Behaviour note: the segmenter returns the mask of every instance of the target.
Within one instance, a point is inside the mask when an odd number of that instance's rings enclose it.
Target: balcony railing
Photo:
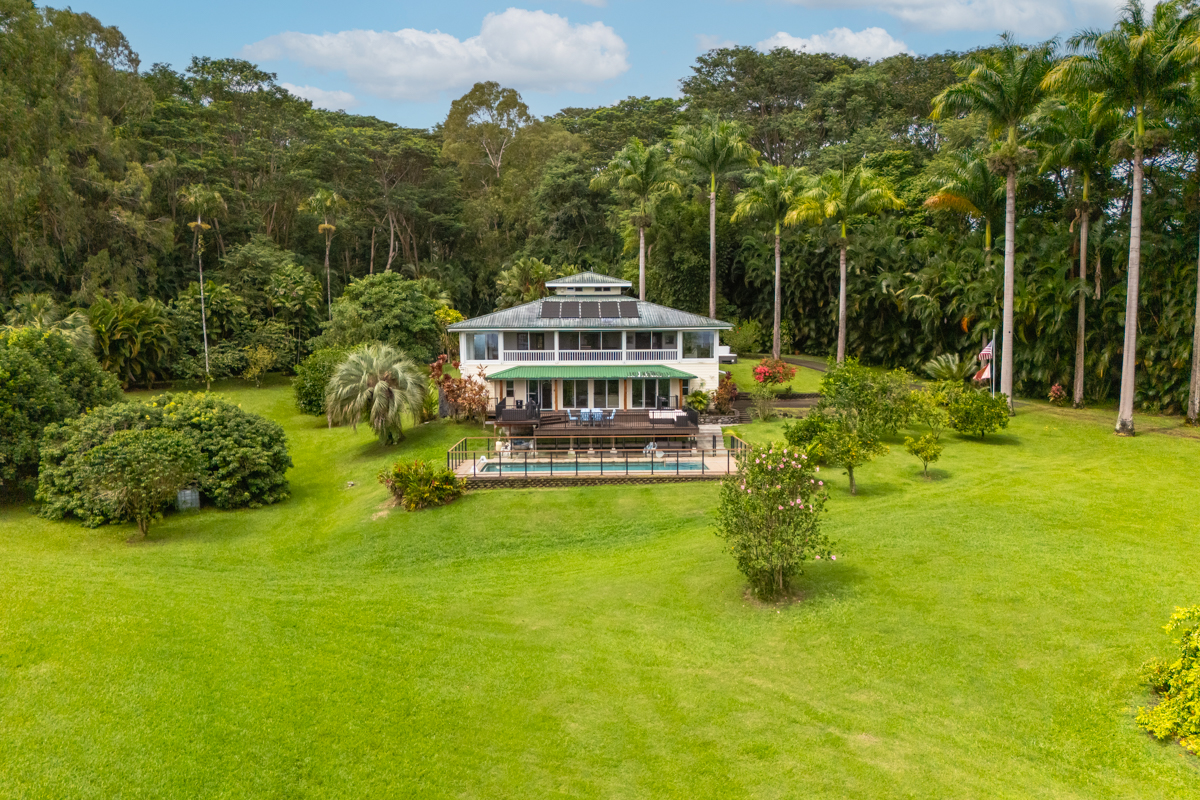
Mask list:
[[[627,362],[637,363],[671,361],[679,360],[679,350],[650,349],[648,350],[547,350],[543,351],[503,350],[500,361],[530,363]]]

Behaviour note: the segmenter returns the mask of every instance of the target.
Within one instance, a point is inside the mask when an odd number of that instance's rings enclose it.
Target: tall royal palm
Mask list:
[[[955,65],[964,80],[947,88],[934,99],[932,117],[936,119],[959,113],[978,113],[988,121],[989,134],[998,145],[989,157],[989,167],[1006,177],[1004,284],[1004,301],[1002,315],[1001,369],[1001,390],[1009,399],[1011,412],[1013,381],[1013,313],[1015,274],[1016,179],[1019,165],[1034,158],[1033,152],[1020,144],[1022,128],[1044,97],[1042,82],[1054,63],[1053,47],[1049,43],[1029,48],[1018,45],[1010,34],[1004,34],[997,49],[969,55]]]
[[[674,160],[678,165],[703,177],[709,187],[710,211],[710,266],[709,317],[716,317],[716,193],[718,180],[731,173],[755,165],[758,157],[746,140],[747,127],[739,122],[722,119],[712,114],[706,114],[700,125],[683,125],[676,129],[670,143]]]
[[[331,424],[350,424],[356,429],[358,422],[366,420],[376,433],[381,444],[390,445],[403,439],[403,416],[415,417],[421,408],[429,389],[429,376],[403,352],[387,344],[362,345],[350,353],[335,370],[326,387],[326,413]]]
[[[767,222],[774,227],[774,297],[772,357],[779,360],[781,354],[781,230],[793,204],[806,187],[806,174],[801,168],[770,165],[765,165],[747,175],[747,187],[736,196],[732,221],[755,219]]]
[[[322,218],[322,222],[318,226],[318,231],[325,237],[325,263],[327,298],[327,313],[332,320],[332,308],[330,254],[332,237],[336,230],[336,217],[338,213],[345,205],[345,201],[338,193],[331,190],[322,188],[315,191],[300,207],[300,211],[306,211]]]
[[[206,304],[202,258],[204,250],[204,241],[203,234],[212,227],[205,219],[215,219],[216,215],[225,211],[227,206],[220,193],[201,184],[193,184],[179,191],[184,204],[191,212],[196,214],[196,220],[187,224],[194,234],[194,250],[197,256],[202,328],[202,337],[205,360],[206,387],[211,382],[207,333]]]
[[[1106,31],[1084,31],[1069,40],[1070,54],[1047,75],[1043,84],[1047,90],[1095,94],[1093,113],[1116,113],[1129,122],[1117,136],[1131,163],[1130,239],[1127,278],[1127,294],[1120,397],[1116,432],[1121,435],[1134,435],[1133,407],[1134,403],[1139,296],[1144,159],[1146,151],[1166,141],[1167,133],[1157,126],[1164,111],[1187,99],[1183,83],[1188,71],[1177,50],[1181,20],[1178,6],[1167,2],[1156,7],[1149,17],[1139,0],[1130,0],[1123,8],[1116,26]]]
[[[646,230],[653,222],[655,206],[662,197],[679,193],[677,172],[664,145],[658,144],[648,147],[634,136],[614,157],[604,170],[591,181],[592,189],[606,189],[613,187],[629,209],[629,223],[637,228],[639,245],[639,298],[644,301],[646,297]]]
[[[1094,109],[1095,98],[1085,97],[1077,101],[1051,100],[1036,115],[1035,126],[1044,148],[1040,167],[1043,172],[1059,167],[1069,170],[1077,193],[1075,201],[1080,227],[1079,257],[1080,261],[1073,394],[1073,407],[1080,408],[1084,405],[1087,259],[1090,215],[1097,208],[1091,201],[1090,190],[1093,179],[1109,169],[1109,150],[1118,120],[1110,113],[1105,113],[1103,109]]]
[[[841,364],[845,359],[847,335],[847,254],[849,229],[852,223],[866,216],[876,214],[887,209],[899,209],[905,207],[886,180],[860,163],[848,172],[844,170],[827,170],[799,195],[785,219],[789,225],[802,221],[817,223],[830,219],[838,225],[840,254],[837,360]]]

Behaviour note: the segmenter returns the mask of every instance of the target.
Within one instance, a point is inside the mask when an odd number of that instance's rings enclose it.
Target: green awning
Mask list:
[[[692,379],[696,376],[671,367],[664,366],[598,365],[577,366],[573,365],[561,365],[557,366],[519,366],[506,369],[488,375],[489,380],[559,380],[604,379],[666,378]]]

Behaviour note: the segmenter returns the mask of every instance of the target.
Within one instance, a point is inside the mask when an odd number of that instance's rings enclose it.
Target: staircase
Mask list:
[[[708,450],[712,449],[719,453],[724,452],[726,448],[724,442],[721,426],[713,424],[708,425],[700,425],[697,437],[697,444],[700,449]]]

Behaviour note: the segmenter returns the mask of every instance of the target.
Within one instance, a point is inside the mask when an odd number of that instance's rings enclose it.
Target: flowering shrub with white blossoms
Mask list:
[[[788,592],[792,577],[801,573],[803,562],[810,558],[836,560],[830,551],[831,543],[821,530],[821,520],[827,495],[819,467],[811,462],[803,449],[778,444],[749,448],[738,455],[738,471],[722,480],[718,510],[717,535],[725,540],[741,571],[749,580],[753,591],[761,598],[774,597]]]

